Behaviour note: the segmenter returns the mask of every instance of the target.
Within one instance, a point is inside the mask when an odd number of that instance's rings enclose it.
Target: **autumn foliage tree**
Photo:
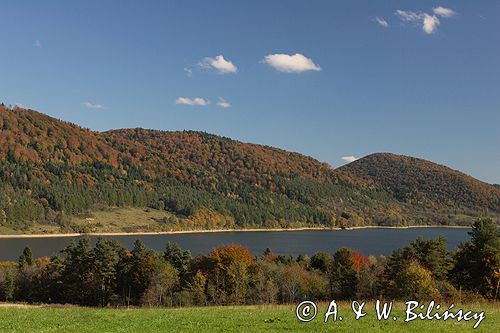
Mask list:
[[[248,290],[249,274],[249,269],[253,262],[253,257],[250,251],[246,248],[237,244],[228,244],[213,249],[210,254],[209,258],[212,264],[213,270],[210,272],[212,276],[212,281],[213,295],[214,299],[218,298],[222,300],[226,300],[231,303],[245,303]]]

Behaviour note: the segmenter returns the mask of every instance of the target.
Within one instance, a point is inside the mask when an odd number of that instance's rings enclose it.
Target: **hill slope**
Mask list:
[[[471,209],[481,208],[496,211],[500,211],[500,192],[498,187],[480,181],[463,173],[429,161],[412,157],[396,155],[388,153],[375,153],[344,166],[339,169],[354,176],[373,182],[382,188],[392,193],[395,198],[401,201],[435,208],[443,206],[448,207],[467,207]]]
[[[494,216],[500,211],[498,200],[499,189],[469,177],[465,181],[451,170],[441,167],[439,175],[440,182],[425,182],[426,186],[418,186],[407,179],[406,170],[394,160],[374,159],[373,155],[337,170],[310,157],[267,146],[245,143],[201,132],[172,132],[138,129],[128,129],[103,132],[94,132],[31,110],[10,109],[2,105],[0,109],[0,225],[16,229],[27,230],[34,225],[45,225],[59,228],[64,231],[82,231],[82,224],[75,224],[71,216],[82,216],[92,221],[92,212],[110,207],[150,207],[166,213],[155,220],[157,230],[196,228],[219,228],[360,225],[388,224],[392,225],[468,223],[487,207]],[[381,176],[393,172],[397,173],[395,177]],[[415,177],[427,167],[414,171]],[[429,171],[426,180],[438,171]],[[450,184],[443,190],[439,186]]]

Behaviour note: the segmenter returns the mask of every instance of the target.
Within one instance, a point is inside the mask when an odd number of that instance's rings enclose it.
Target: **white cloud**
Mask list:
[[[451,9],[440,6],[433,8],[433,13],[436,15],[448,18],[453,16],[457,13]]]
[[[439,18],[438,20],[437,16],[433,15],[432,16],[425,13],[424,12],[423,24],[422,28],[425,33],[430,34],[434,33],[439,25],[440,23]]]
[[[433,8],[433,15],[423,12],[418,12],[399,10],[396,11],[395,14],[397,16],[404,22],[412,22],[422,26],[422,30],[427,34],[433,34],[441,23],[438,17],[448,18],[455,15],[457,13],[451,9],[440,6]]]
[[[85,102],[82,104],[85,108],[92,109],[105,109],[105,106],[103,104],[95,103]]]
[[[238,69],[237,68],[231,61],[227,60],[222,56],[224,55],[218,55],[218,56],[211,58],[212,57],[207,57],[202,60],[198,65],[202,68],[215,69],[219,74],[236,73]]]
[[[219,102],[218,100],[217,105],[223,108],[230,108],[232,106],[230,102],[220,97],[219,98]]]
[[[38,48],[42,48],[42,44],[40,40],[36,40],[33,44],[33,46]]]
[[[294,54],[296,55],[280,54],[271,54],[264,57],[263,62],[266,63],[277,70],[283,72],[294,73],[298,73],[308,71],[319,71],[321,70],[320,66],[316,65],[312,60],[299,53]]]
[[[190,68],[186,67],[182,70],[185,70],[183,71],[187,73],[185,74],[189,77],[191,77],[193,73],[193,70]]]
[[[345,156],[341,157],[341,159],[349,163],[353,162],[359,159],[359,157],[357,157],[350,155],[352,156]]]
[[[375,16],[375,21],[381,26],[385,28],[387,28],[389,25],[387,21],[382,17],[377,16],[376,18]]]
[[[180,97],[176,99],[175,103],[181,105],[200,106],[205,106],[211,103],[210,102],[210,101],[200,97],[193,98],[193,99],[185,97]]]
[[[16,102],[14,104],[16,107],[25,109],[26,107],[25,108],[24,104]]]
[[[422,18],[422,14],[411,11],[397,10],[395,13],[395,15],[399,17],[402,21],[411,22],[417,22],[421,20]]]

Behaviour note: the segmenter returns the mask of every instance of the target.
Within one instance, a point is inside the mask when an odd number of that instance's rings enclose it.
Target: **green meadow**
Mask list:
[[[373,303],[369,303],[364,307],[368,315],[356,321],[348,303],[342,303],[339,308],[339,316],[344,316],[342,321],[323,323],[323,317],[328,305],[323,303],[318,306],[318,315],[313,321],[305,323],[299,322],[295,316],[295,307],[290,305],[270,306],[201,307],[185,308],[138,308],[130,309],[63,307],[48,306],[44,307],[0,307],[0,332],[62,332],[66,333],[105,332],[139,332],[143,333],[156,332],[281,332],[436,332],[442,333],[450,332],[500,332],[500,306],[493,304],[480,304],[463,306],[463,310],[485,311],[485,318],[477,329],[473,330],[474,321],[426,321],[416,320],[408,323],[404,322],[404,304],[397,304],[390,317],[396,316],[398,320],[377,321]]]

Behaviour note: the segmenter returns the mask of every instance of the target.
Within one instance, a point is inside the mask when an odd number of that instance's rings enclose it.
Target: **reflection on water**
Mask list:
[[[421,236],[427,239],[442,236],[446,238],[448,248],[454,248],[461,242],[469,240],[468,229],[460,228],[437,228],[381,229],[369,229],[338,231],[339,230],[268,232],[238,232],[200,233],[182,234],[133,236],[111,236],[107,238],[114,238],[127,248],[131,248],[135,240],[139,239],[147,246],[158,251],[163,251],[167,242],[174,242],[178,244],[184,249],[190,250],[192,254],[207,253],[214,247],[222,244],[233,243],[238,243],[247,247],[256,255],[260,255],[268,247],[278,254],[290,254],[295,256],[299,254],[311,254],[319,251],[323,251],[332,253],[341,247],[345,246],[361,252],[367,255],[389,255],[393,250],[403,247],[413,240]],[[25,246],[31,246],[34,257],[50,256],[55,254],[66,246],[70,240],[76,238],[30,238],[0,239],[0,261],[16,260]],[[92,237],[93,242],[98,238]]]

